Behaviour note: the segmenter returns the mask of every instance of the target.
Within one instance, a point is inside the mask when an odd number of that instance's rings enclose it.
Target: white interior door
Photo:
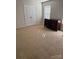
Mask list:
[[[24,11],[25,17],[24,15],[25,21],[24,19],[25,26],[35,25],[36,23],[36,14],[35,7],[33,6],[24,6]]]
[[[50,19],[51,10],[51,6],[50,5],[46,5],[45,7],[44,5],[44,19]]]

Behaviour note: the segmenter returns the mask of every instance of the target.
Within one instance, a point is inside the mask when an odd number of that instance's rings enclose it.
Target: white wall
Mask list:
[[[54,18],[59,19],[63,19],[63,0],[54,0],[52,4],[52,9],[51,16],[52,14],[51,18],[53,19]]]
[[[36,7],[36,24],[40,24],[42,19],[41,20],[42,16],[42,11],[41,0],[16,0],[16,26],[17,28],[24,27],[24,5],[31,5]]]
[[[23,5],[23,1],[21,0],[16,0],[16,28],[19,28],[24,26],[24,20],[23,22],[24,18],[24,14]]]
[[[49,18],[53,19],[55,18],[56,19],[63,19],[63,0],[49,0],[51,1],[44,2],[43,5],[51,5],[51,17]]]

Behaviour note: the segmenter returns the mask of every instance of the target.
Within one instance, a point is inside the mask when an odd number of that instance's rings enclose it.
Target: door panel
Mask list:
[[[26,26],[35,25],[36,23],[36,15],[35,11],[36,11],[34,6],[24,6],[24,13],[25,17],[24,15],[25,21],[24,19],[25,25]]]
[[[51,7],[50,5],[46,5],[48,6],[44,6],[44,19],[50,19]]]

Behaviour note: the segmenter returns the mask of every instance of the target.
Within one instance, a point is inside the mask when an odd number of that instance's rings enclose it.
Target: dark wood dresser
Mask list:
[[[52,30],[56,31],[61,29],[61,20],[57,19],[45,19],[44,24],[44,26]]]

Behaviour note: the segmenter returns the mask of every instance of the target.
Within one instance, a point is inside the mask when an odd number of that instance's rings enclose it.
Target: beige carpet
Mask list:
[[[63,35],[62,31],[57,31],[57,32],[44,28],[44,27],[40,25],[38,26],[32,26],[19,29],[16,30],[16,59],[63,59]]]

